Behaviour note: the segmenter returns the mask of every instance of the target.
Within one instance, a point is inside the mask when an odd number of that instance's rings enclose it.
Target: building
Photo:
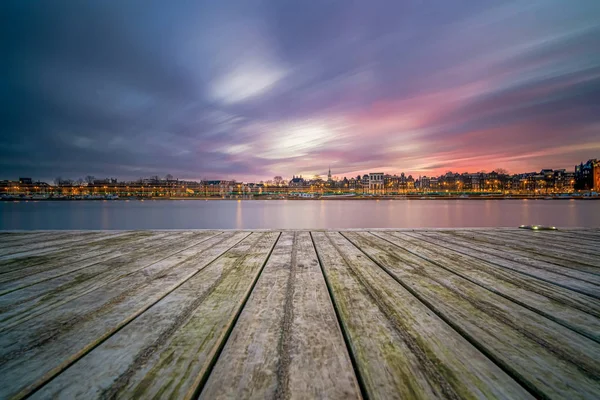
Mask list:
[[[409,175],[407,179],[407,191],[410,192],[414,192],[416,188],[416,184],[415,179],[411,176],[413,175]]]
[[[288,182],[289,187],[293,187],[298,188],[304,187],[306,184],[305,180],[301,176],[295,177],[297,176],[293,176],[293,178]]]
[[[202,180],[202,191],[205,196],[224,196],[226,189],[226,181],[218,180]]]
[[[385,188],[384,185],[384,173],[378,173],[380,172],[376,173],[369,173],[368,178],[368,184],[369,192],[372,193],[383,193]]]
[[[600,162],[596,160],[595,160],[593,164],[593,190],[598,192],[599,190],[600,192]]]
[[[96,179],[91,182],[95,185],[113,185],[118,183],[117,179],[113,178],[108,178],[104,179]],[[150,179],[144,179],[141,183],[148,185],[155,183],[159,183],[159,180],[155,181]]]
[[[384,176],[384,185],[387,193],[393,194],[397,194],[399,191],[399,187],[400,177],[396,175],[393,175],[387,174],[385,175]]]
[[[575,184],[574,186],[576,190],[591,190],[595,187],[598,187],[595,184],[594,173],[595,165],[597,169],[598,160],[592,159],[586,162],[579,165],[575,166]]]
[[[484,174],[480,173],[473,173],[475,174],[470,174],[468,178],[467,177],[468,182],[468,186],[469,186],[471,191],[476,192],[480,192],[483,188],[483,183],[485,179],[485,178]]]
[[[567,173],[565,169],[563,169],[553,170],[552,183],[554,191],[559,192],[567,191],[568,189]]]
[[[361,181],[361,186],[363,193],[367,192],[369,188],[369,176],[370,175],[366,174],[362,176]]]

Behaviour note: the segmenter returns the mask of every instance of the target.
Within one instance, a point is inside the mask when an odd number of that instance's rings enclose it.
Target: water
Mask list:
[[[600,227],[600,201],[552,200],[318,200],[297,201],[283,200],[248,201],[222,200],[203,201],[199,200],[155,200],[133,201],[58,201],[0,202],[0,229],[6,230],[63,229],[277,229],[410,228],[443,227],[515,227],[522,224],[536,224],[563,227]]]

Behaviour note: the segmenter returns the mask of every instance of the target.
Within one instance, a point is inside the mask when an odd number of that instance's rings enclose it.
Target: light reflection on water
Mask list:
[[[524,224],[537,224],[564,227],[600,227],[600,201],[534,200],[405,200],[383,201],[361,200],[324,200],[214,201],[147,201],[0,202],[0,229],[218,229],[304,229],[465,227],[514,227]]]

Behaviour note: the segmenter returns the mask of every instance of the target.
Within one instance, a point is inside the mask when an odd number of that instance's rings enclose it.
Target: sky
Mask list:
[[[578,162],[600,157],[600,0],[559,0],[483,1],[479,0],[329,1],[130,0],[114,1],[48,0],[41,1],[5,0],[0,3],[0,75],[0,180],[25,176],[45,180],[90,176],[126,179],[169,174],[184,179],[211,179],[266,180],[279,176],[326,174],[329,167],[338,178],[370,172],[422,175],[504,169],[512,173],[538,171],[543,168],[573,168]]]

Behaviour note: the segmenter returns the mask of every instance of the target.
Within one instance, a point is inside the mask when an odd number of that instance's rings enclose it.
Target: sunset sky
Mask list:
[[[165,174],[188,179],[215,179],[266,180],[276,176],[326,174],[329,165],[339,178],[371,171],[420,175],[487,170],[502,167],[512,173],[552,168],[569,168],[590,158],[600,158],[600,0],[485,1],[479,0],[307,1],[168,1],[37,1],[4,1],[0,4],[2,47],[1,79],[0,180],[28,176],[36,179],[77,178],[89,175],[130,179]]]

